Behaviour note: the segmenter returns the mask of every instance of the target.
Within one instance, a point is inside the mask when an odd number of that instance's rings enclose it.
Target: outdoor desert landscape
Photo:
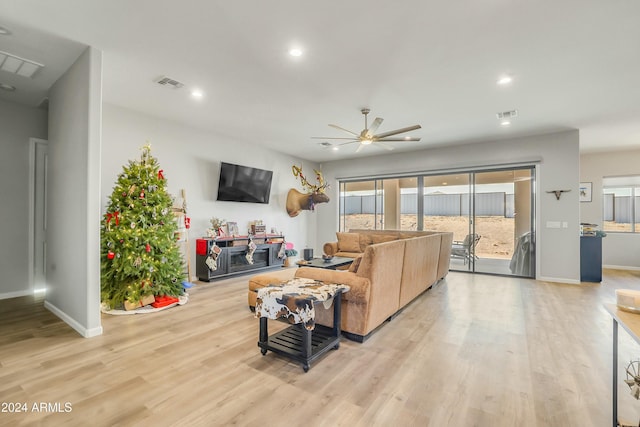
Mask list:
[[[515,241],[514,230],[514,219],[497,216],[487,216],[485,217],[477,217],[476,232],[482,236],[476,248],[476,253],[479,257],[511,259],[513,253]],[[469,223],[467,217],[459,216],[425,216],[423,230],[453,231],[455,241],[462,241],[469,232]],[[346,230],[355,229],[373,229],[375,218],[373,214],[351,214],[341,218],[342,229]],[[413,214],[402,214],[401,219],[401,230],[417,230],[417,216]],[[382,222],[382,216],[379,217]]]

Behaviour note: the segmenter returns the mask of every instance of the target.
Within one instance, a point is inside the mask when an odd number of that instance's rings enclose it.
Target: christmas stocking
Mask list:
[[[250,240],[248,247],[248,251],[246,255],[246,258],[249,264],[253,265],[254,264],[253,255],[257,247],[253,240]]]
[[[280,249],[277,255],[278,260],[279,259],[281,259],[285,258],[285,250],[286,242],[283,242],[281,245]]]

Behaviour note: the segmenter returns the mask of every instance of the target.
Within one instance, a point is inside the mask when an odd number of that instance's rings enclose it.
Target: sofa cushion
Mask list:
[[[344,284],[350,286],[350,290],[343,295],[341,299],[357,304],[366,304],[370,298],[370,283],[369,278],[359,277],[352,273],[346,271],[342,271],[305,267],[301,267],[296,270],[295,277],[301,277],[318,280],[327,283],[335,283]]]
[[[398,240],[398,236],[391,234],[385,234],[375,235],[375,234],[370,236],[373,244],[384,243],[386,242]]]
[[[369,234],[363,233],[359,233],[359,238],[360,252],[364,252],[368,246],[372,244],[371,235]]]
[[[338,246],[338,250],[341,252],[360,252],[359,234],[353,233],[337,232]]]
[[[344,257],[355,258],[362,255],[362,253],[360,252],[349,252],[339,251],[335,253],[332,255],[339,257]]]
[[[356,273],[358,269],[362,259],[362,255],[356,257],[352,263],[350,265],[348,271],[354,273]]]

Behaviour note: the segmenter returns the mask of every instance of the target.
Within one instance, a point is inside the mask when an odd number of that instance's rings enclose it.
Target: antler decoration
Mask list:
[[[293,164],[292,169],[293,174],[296,178],[300,178],[303,187],[309,191],[308,195],[301,193],[295,189],[290,189],[287,196],[286,206],[289,216],[294,217],[298,215],[303,210],[307,210],[314,211],[316,203],[325,203],[329,201],[329,197],[325,194],[325,190],[329,188],[329,184],[325,182],[322,174],[319,170],[314,170],[316,177],[317,185],[311,185],[302,172],[302,168]]]
[[[325,181],[321,172],[314,169],[315,174],[318,185],[314,185],[310,184],[302,172],[302,168],[295,165],[292,165],[292,171],[295,178],[300,178],[302,186],[310,191],[314,193],[323,193],[330,187]]]
[[[550,190],[552,191],[547,191],[547,193],[551,193],[555,195],[557,200],[560,200],[561,194],[565,192],[569,192],[572,190]]]

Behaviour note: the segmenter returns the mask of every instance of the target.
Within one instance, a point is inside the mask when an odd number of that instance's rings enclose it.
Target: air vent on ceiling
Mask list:
[[[516,110],[512,110],[510,111],[500,112],[496,114],[498,119],[510,119],[518,116],[518,111]]]
[[[321,145],[325,147],[331,147],[332,145],[331,143],[324,141],[326,142],[320,142],[319,145]]]
[[[181,88],[185,85],[184,84],[176,80],[166,76],[163,76],[157,80],[157,83],[164,86],[170,86],[176,88]]]
[[[44,65],[33,61],[16,56],[7,52],[0,51],[0,70],[4,71],[24,77],[31,78],[41,69],[45,66]]]

